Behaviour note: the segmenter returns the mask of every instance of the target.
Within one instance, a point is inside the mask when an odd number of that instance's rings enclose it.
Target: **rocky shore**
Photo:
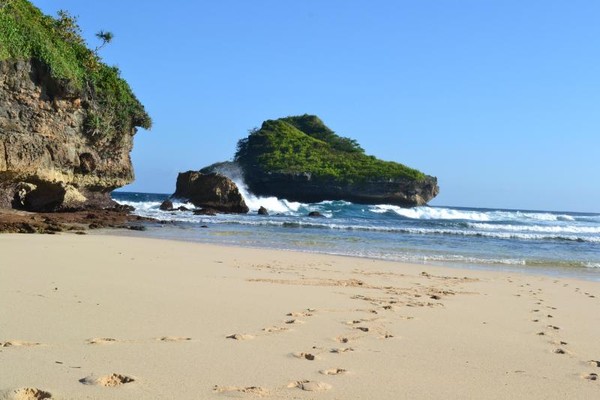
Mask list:
[[[143,223],[153,221],[150,219],[130,214],[129,210],[121,209],[92,210],[84,211],[53,213],[39,213],[16,210],[4,209],[0,209],[0,233],[37,233],[54,234],[60,232],[72,232],[81,234],[90,229],[113,228],[140,230],[145,230]]]

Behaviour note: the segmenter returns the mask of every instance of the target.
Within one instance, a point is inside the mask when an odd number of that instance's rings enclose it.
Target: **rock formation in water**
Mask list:
[[[292,201],[307,202],[317,202],[327,200],[344,200],[357,203],[376,204],[392,204],[407,207],[424,205],[437,195],[439,191],[436,178],[395,162],[383,161],[366,154],[356,141],[337,135],[316,116],[305,115],[266,121],[246,138],[239,141],[234,163],[220,163],[204,168],[202,172],[217,171],[227,175],[229,171],[235,171],[236,165],[240,167],[247,185],[254,194],[264,196],[274,196]]]
[[[118,69],[102,63],[97,53],[86,47],[74,18],[63,12],[56,19],[44,15],[27,0],[0,0],[0,207],[37,211],[58,211],[108,207],[115,204],[109,197],[112,190],[132,182],[134,176],[130,156],[136,127],[150,128],[151,120],[125,81],[120,78]]]
[[[176,184],[176,190],[172,197],[182,199],[186,199],[193,203],[196,207],[226,213],[247,213],[249,209],[244,200],[235,183],[230,179],[223,175],[215,173],[204,174],[196,171],[186,171],[188,172],[179,173]]]

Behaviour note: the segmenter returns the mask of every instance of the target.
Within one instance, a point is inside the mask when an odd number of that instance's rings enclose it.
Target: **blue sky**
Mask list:
[[[45,13],[54,15],[59,8],[77,15],[89,45],[96,46],[94,33],[102,29],[114,32],[114,42],[101,51],[105,61],[118,67],[154,119],[153,131],[138,131],[132,156],[137,180],[124,190],[173,193],[177,173],[232,158],[237,141],[265,119],[308,113],[320,116],[336,133],[357,139],[367,152],[383,159],[398,161],[438,177],[441,192],[432,205],[492,207],[600,212],[600,136],[600,30],[598,1],[513,0],[392,0],[388,1],[308,0],[133,1],[33,0]]]

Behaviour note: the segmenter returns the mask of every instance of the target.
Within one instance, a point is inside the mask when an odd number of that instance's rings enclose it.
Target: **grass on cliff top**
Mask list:
[[[108,133],[100,131],[102,127],[106,130],[124,131],[136,126],[150,129],[151,121],[143,106],[134,95],[126,81],[121,78],[119,70],[103,63],[96,51],[90,50],[81,35],[75,18],[62,10],[56,18],[45,15],[36,7],[27,0],[0,0],[0,61],[15,59],[25,60],[34,59],[41,61],[48,69],[51,76],[75,94],[84,98],[88,104],[88,114],[86,118],[86,124],[91,134]]]
[[[251,169],[257,168],[264,172],[289,173],[310,173],[314,179],[333,179],[349,183],[371,180],[385,180],[401,178],[421,181],[427,176],[419,171],[399,163],[380,160],[365,153],[355,140],[339,136],[330,129],[316,116],[304,115],[264,121],[260,129],[252,131],[248,137],[239,141],[235,160],[243,166]]]

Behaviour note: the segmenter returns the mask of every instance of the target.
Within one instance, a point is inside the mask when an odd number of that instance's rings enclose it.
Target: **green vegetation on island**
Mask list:
[[[366,155],[364,151],[355,140],[339,136],[326,126],[318,117],[306,114],[301,116],[293,116],[264,122],[260,129],[251,130],[249,137],[239,140],[235,160],[246,171],[257,170],[263,173],[282,173],[286,174],[309,173],[314,180],[333,180],[349,183],[371,180],[375,181],[395,179],[406,179],[416,181],[425,180],[426,174],[399,163],[379,160],[373,156]]]
[[[91,140],[100,144],[107,144],[122,132],[131,132],[134,127],[151,128],[151,119],[126,82],[121,77],[118,68],[104,64],[97,52],[114,37],[112,33],[101,31],[96,35],[101,42],[93,51],[87,47],[75,18],[65,11],[59,11],[57,18],[45,15],[36,7],[27,0],[0,0],[0,61],[11,60],[35,60],[42,63],[52,78],[61,85],[63,97],[82,98],[82,105],[86,111],[85,122],[85,132]]]

